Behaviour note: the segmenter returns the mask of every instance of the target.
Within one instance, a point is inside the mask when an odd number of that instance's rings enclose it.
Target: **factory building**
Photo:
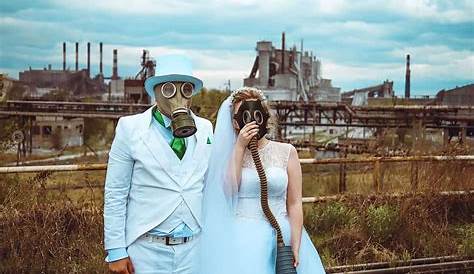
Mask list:
[[[84,129],[84,118],[65,119],[61,117],[49,117],[37,116],[32,127],[32,148],[36,149],[41,148],[55,149],[59,150],[66,146],[70,147],[83,145]]]
[[[117,67],[117,52],[114,50],[113,76],[110,82],[108,99],[107,97],[102,100],[115,101],[121,101],[133,103],[142,103],[146,104],[151,102],[144,88],[144,83],[147,78],[155,75],[156,61],[152,58],[147,50],[143,50],[143,53],[141,57],[141,69],[134,78],[122,79],[118,76]]]
[[[99,47],[100,53],[100,73],[93,78],[91,78],[90,72],[90,43],[87,43],[87,67],[83,69],[79,68],[79,43],[75,42],[75,69],[71,70],[66,67],[66,44],[64,41],[63,46],[63,65],[62,69],[53,69],[51,64],[42,69],[32,69],[31,67],[27,70],[19,73],[19,81],[24,84],[30,87],[31,92],[26,96],[34,98],[43,96],[46,93],[56,90],[62,90],[68,92],[70,96],[76,99],[86,97],[95,96],[99,96],[107,91],[107,85],[104,83],[102,59],[102,42]]]
[[[442,90],[437,93],[436,98],[437,103],[441,105],[454,106],[460,106],[464,105],[469,106],[474,106],[474,84],[469,84],[464,86],[458,87],[448,90]]]
[[[38,70],[32,69],[18,73],[20,82],[26,85],[30,88],[30,92],[26,95],[30,98],[38,98],[54,90],[63,90],[69,92],[70,96],[76,98],[91,96],[93,96],[104,93],[106,89],[106,85],[104,84],[102,79],[90,79],[87,75],[87,70],[84,69],[79,71],[71,71],[53,70],[49,65],[49,69]]]
[[[256,87],[263,90],[269,100],[289,100],[293,101],[297,100],[336,101],[340,101],[340,88],[333,87],[330,79],[323,79],[321,75],[321,61],[307,51],[303,51],[302,46],[299,52],[294,45],[291,49],[286,49],[285,40],[285,32],[282,35],[282,45],[281,49],[275,48],[270,41],[257,41],[257,55],[250,73],[249,77],[244,79],[244,86]]]
[[[109,94],[104,94],[103,99],[105,101],[125,102],[136,103],[148,103],[149,98],[144,88],[144,81],[139,79],[116,79],[110,81],[109,90]]]

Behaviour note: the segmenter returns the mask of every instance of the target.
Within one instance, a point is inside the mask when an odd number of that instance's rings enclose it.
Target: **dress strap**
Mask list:
[[[293,147],[292,144],[288,143],[286,143],[282,146],[284,149],[284,153],[285,151],[284,156],[285,154],[284,159],[285,159],[284,162],[284,167],[287,168],[288,166],[289,158],[292,147]]]

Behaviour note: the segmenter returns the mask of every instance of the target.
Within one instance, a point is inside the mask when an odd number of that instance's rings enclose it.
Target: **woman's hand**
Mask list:
[[[295,269],[299,264],[299,252],[298,252],[294,250],[293,249],[294,264]]]
[[[257,135],[259,130],[258,126],[255,121],[254,121],[247,124],[241,129],[237,138],[237,142],[236,143],[240,148],[245,149],[252,138]]]

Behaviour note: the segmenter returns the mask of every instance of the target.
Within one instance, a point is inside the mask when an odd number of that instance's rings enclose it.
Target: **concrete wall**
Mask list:
[[[273,77],[275,82],[275,87],[277,87],[283,89],[296,89],[297,87],[297,80],[295,75],[291,74],[278,74]]]
[[[84,118],[65,119],[58,117],[46,117],[38,116],[34,122],[32,130],[33,134],[32,138],[33,140],[33,148],[37,148],[50,149],[56,146],[63,147],[67,145],[70,147],[83,145],[84,129]]]

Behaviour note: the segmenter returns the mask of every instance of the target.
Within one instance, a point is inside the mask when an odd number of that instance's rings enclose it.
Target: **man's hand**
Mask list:
[[[109,269],[112,273],[123,274],[133,274],[134,272],[133,264],[132,263],[129,257],[123,259],[112,262],[109,263]]]

